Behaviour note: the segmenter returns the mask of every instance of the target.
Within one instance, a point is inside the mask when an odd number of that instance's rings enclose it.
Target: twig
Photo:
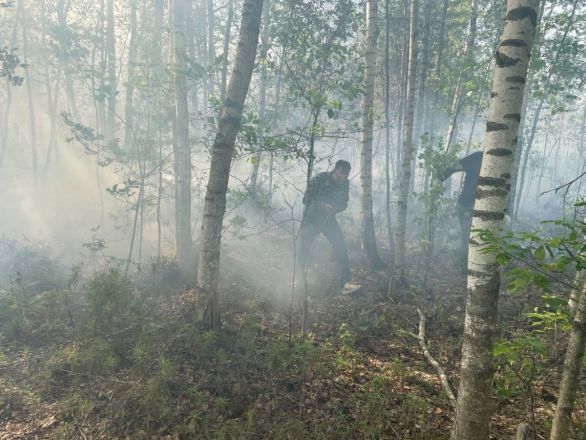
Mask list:
[[[567,190],[574,183],[586,175],[586,172],[582,172],[582,173],[572,180],[555,188],[545,191],[539,194],[539,196],[541,196],[549,193],[552,192],[556,193],[562,189],[567,187]]]
[[[425,328],[426,318],[422,311],[418,307],[417,310],[420,318],[419,325],[419,331],[418,335],[419,343],[422,349],[425,356],[429,362],[436,370],[440,378],[442,386],[445,392],[448,397],[453,408],[456,408],[456,399],[454,394],[448,381],[446,373],[437,361],[433,357],[429,351],[427,345],[425,341]]]

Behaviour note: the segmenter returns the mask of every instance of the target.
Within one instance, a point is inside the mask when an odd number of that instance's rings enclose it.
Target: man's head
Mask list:
[[[334,169],[332,172],[332,177],[338,184],[348,179],[349,174],[351,169],[351,166],[349,162],[344,160],[338,160],[335,165]]]

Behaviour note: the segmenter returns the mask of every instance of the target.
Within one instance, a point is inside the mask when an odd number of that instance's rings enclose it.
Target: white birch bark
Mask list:
[[[560,388],[550,436],[550,440],[566,440],[568,437],[571,419],[571,415],[573,410],[577,391],[580,387],[580,383],[582,366],[582,361],[585,352],[586,336],[586,284],[582,284],[580,296],[574,319],[566,354]]]
[[[108,106],[107,129],[107,135],[109,140],[115,139],[116,135],[116,101],[117,89],[116,66],[116,49],[115,30],[114,7],[114,0],[108,0],[107,5],[107,15],[106,50],[108,74]]]
[[[361,168],[360,179],[362,192],[361,197],[361,232],[363,252],[371,266],[380,267],[382,263],[378,254],[374,229],[372,190],[373,126],[373,116],[374,110],[373,106],[376,69],[376,49],[377,27],[378,0],[368,0],[366,4],[366,28],[365,79],[364,83],[365,89],[362,105],[361,159]]]
[[[516,146],[522,106],[523,94],[538,15],[539,0],[508,0],[506,17],[502,36],[495,54],[496,64],[484,142],[484,157],[481,169],[473,215],[472,230],[479,229],[497,231],[503,227],[507,197],[509,192],[514,150]],[[451,438],[457,440],[488,440],[489,420],[492,411],[491,396],[493,339],[496,325],[498,299],[500,283],[499,267],[494,254],[482,253],[482,244],[478,233],[472,232],[470,240],[468,267],[468,297],[463,342],[457,410]]]
[[[175,128],[176,140],[174,144],[175,148],[176,189],[177,194],[176,201],[176,247],[178,264],[186,273],[191,272],[192,258],[191,219],[191,152],[189,140],[189,121],[186,72],[185,11],[185,0],[174,0],[173,11],[173,21],[175,60],[175,99],[176,103]]]
[[[399,195],[397,205],[397,223],[395,229],[395,248],[394,257],[395,273],[398,278],[403,278],[404,274],[404,270],[407,211],[408,198],[411,178],[411,164],[413,153],[413,130],[415,98],[417,80],[417,56],[418,56],[416,32],[417,32],[418,0],[411,0],[410,25],[410,31],[408,79],[405,121],[404,126],[403,152],[402,159],[401,172],[399,182]]]

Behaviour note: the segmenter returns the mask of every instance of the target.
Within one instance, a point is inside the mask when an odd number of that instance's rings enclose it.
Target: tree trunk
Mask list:
[[[134,103],[133,99],[134,95],[134,85],[136,72],[137,58],[137,0],[131,0],[130,23],[130,37],[128,57],[127,76],[125,107],[125,125],[124,146],[127,150],[129,148],[134,138],[133,134],[134,122]]]
[[[178,263],[182,270],[188,273],[193,271],[192,266],[193,262],[192,253],[191,224],[191,152],[189,138],[189,120],[187,90],[187,83],[185,73],[186,69],[185,18],[185,0],[174,0],[173,7],[173,23],[175,58],[175,76],[176,125],[175,133],[176,137],[175,146],[176,146],[175,157],[177,176],[176,180],[177,204],[175,208],[176,216],[176,247]]]
[[[567,349],[562,376],[557,404],[551,431],[550,440],[566,440],[568,437],[571,419],[571,415],[573,410],[577,391],[580,387],[582,361],[584,357],[586,340],[586,284],[581,286],[581,293],[574,318]]]
[[[470,69],[470,64],[473,53],[476,36],[478,9],[478,0],[472,0],[468,28],[467,40],[464,50],[463,58],[464,60],[462,68],[459,73],[453,98],[450,115],[450,120],[444,144],[444,150],[447,155],[454,139],[454,134],[457,123],[458,116],[463,105],[462,88],[462,83],[467,82],[467,69]]]
[[[106,44],[106,50],[108,74],[108,99],[107,136],[108,140],[114,140],[116,137],[116,98],[117,92],[116,63],[116,47],[115,32],[114,9],[114,0],[108,0],[107,5],[107,21]]]
[[[545,95],[540,101],[533,118],[530,134],[524,150],[525,155],[521,172],[520,180],[515,190],[515,200],[510,201],[509,205],[514,206],[514,214],[512,217],[514,221],[518,216],[520,203],[522,196],[524,181],[525,171],[537,128],[537,124],[539,120],[540,113],[543,107],[545,100]],[[573,27],[575,14],[578,3],[578,0],[574,0],[572,12],[562,37],[556,46],[554,60],[549,69],[543,88],[546,93],[556,67],[558,67],[558,61],[561,53],[561,49],[564,45],[569,32]],[[519,203],[515,203],[518,199]],[[541,14],[543,11],[541,8]]]
[[[31,163],[34,183],[36,183],[38,175],[37,170],[38,170],[37,147],[36,122],[33,99],[31,79],[28,67],[25,71],[25,83],[27,91],[27,95],[29,111],[31,143]],[[25,13],[26,9],[25,4],[25,0],[20,0],[19,3],[20,18],[23,24],[22,28],[23,50],[23,60],[25,65],[28,65],[28,36],[27,34],[28,26]]]
[[[195,34],[194,29],[197,25],[194,15],[193,4],[191,0],[186,2],[186,40],[187,52],[189,59],[194,61],[197,60],[197,53],[195,43]],[[188,87],[190,91],[190,102],[191,106],[190,113],[197,114],[199,109],[198,88],[198,81],[194,78],[188,78]]]
[[[385,0],[385,44],[384,63],[385,67],[384,74],[384,102],[385,124],[385,210],[388,245],[392,255],[394,247],[394,243],[392,231],[391,198],[392,187],[391,178],[391,170],[394,169],[392,162],[391,127],[390,106],[390,73],[389,60],[390,56],[389,52],[390,40],[390,21],[389,4],[390,0]]]
[[[413,132],[414,110],[417,76],[417,26],[418,0],[411,0],[410,25],[409,27],[410,31],[408,80],[406,110],[404,129],[403,154],[400,177],[399,198],[397,205],[397,221],[395,229],[395,248],[394,259],[396,275],[401,280],[404,276],[404,270],[407,212],[408,199],[411,177],[411,162],[413,154]]]
[[[506,17],[502,36],[495,55],[496,64],[484,142],[484,157],[480,174],[472,223],[472,231],[479,229],[497,231],[503,227],[507,197],[509,191],[514,149],[516,145],[525,83],[538,15],[539,0],[508,0]],[[482,243],[478,232],[471,232],[468,265],[468,297],[463,342],[457,411],[452,434],[453,440],[488,440],[488,426],[491,413],[491,397],[493,337],[496,326],[500,276],[496,255],[482,252]]]
[[[261,46],[259,55],[260,61],[260,75],[259,118],[262,122],[265,116],[266,106],[267,72],[266,62],[269,45],[270,8],[270,0],[264,0],[263,13],[264,20],[261,36]],[[249,189],[252,194],[256,193],[258,177],[262,155],[262,150],[258,150],[255,155],[252,166],[252,170],[249,185]]]
[[[236,136],[240,125],[245,98],[250,84],[257,49],[263,0],[244,0],[238,47],[225,101],[221,111],[213,149],[209,178],[204,203],[197,285],[198,289],[197,305],[198,321],[216,330],[220,325],[218,303],[218,285],[222,226],[226,203],[226,194],[232,157],[234,152]]]
[[[362,195],[361,200],[361,231],[363,251],[370,265],[374,267],[382,267],[382,262],[379,257],[375,238],[372,193],[372,161],[373,153],[372,149],[373,137],[374,110],[373,106],[376,69],[376,45],[378,0],[367,0],[366,7],[366,48],[365,59],[366,63],[365,76],[365,92],[363,97],[362,110],[361,157],[361,171],[360,175]]]
[[[434,98],[432,110],[433,117],[432,115],[430,126],[430,135],[433,139],[435,132],[435,125],[438,114],[439,100],[440,94],[439,87],[441,76],[441,69],[443,61],[443,53],[445,44],[446,34],[445,30],[449,4],[449,0],[444,0],[442,11],[439,31],[438,36],[439,37],[435,74],[435,78],[433,82]]]
[[[206,16],[207,20],[208,41],[208,55],[209,77],[209,94],[212,95],[214,94],[216,74],[215,75],[216,69],[215,64],[216,60],[215,49],[215,35],[214,37],[215,27],[214,2],[213,0],[207,0]]]
[[[422,42],[421,67],[419,77],[417,104],[417,108],[415,116],[416,118],[414,133],[418,142],[423,133],[425,108],[426,92],[426,85],[430,61],[430,42],[431,20],[431,11],[432,7],[431,0],[425,0],[422,6],[424,13],[424,24]]]
[[[220,97],[222,101],[225,99],[226,86],[228,65],[229,65],[229,49],[231,30],[233,20],[234,10],[234,0],[228,0],[228,13],[225,31],[224,35],[223,52],[222,70],[221,77],[221,86]]]
[[[522,164],[520,170],[518,170],[517,174],[519,178],[515,195],[516,201],[514,204],[514,212],[511,214],[514,219],[518,218],[522,198],[526,172],[533,143],[537,130],[540,115],[545,101],[545,97],[540,100],[540,101],[534,113],[529,136],[523,152],[524,155]]]
[[[404,12],[403,41],[401,57],[401,64],[400,75],[397,82],[398,91],[397,95],[398,107],[397,116],[396,145],[395,174],[397,177],[401,175],[401,161],[403,153],[403,135],[405,116],[405,106],[407,93],[408,83],[409,51],[409,4],[408,0],[404,0]]]

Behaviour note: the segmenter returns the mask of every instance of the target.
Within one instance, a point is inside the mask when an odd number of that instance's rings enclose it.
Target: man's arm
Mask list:
[[[323,183],[323,177],[321,173],[311,178],[308,184],[308,186],[305,192],[302,200],[303,204],[308,207],[315,201],[316,197],[320,190]]]
[[[452,168],[451,167],[444,169],[443,172],[438,175],[439,182],[443,182],[455,173],[460,172],[464,171],[463,170],[462,168]]]

